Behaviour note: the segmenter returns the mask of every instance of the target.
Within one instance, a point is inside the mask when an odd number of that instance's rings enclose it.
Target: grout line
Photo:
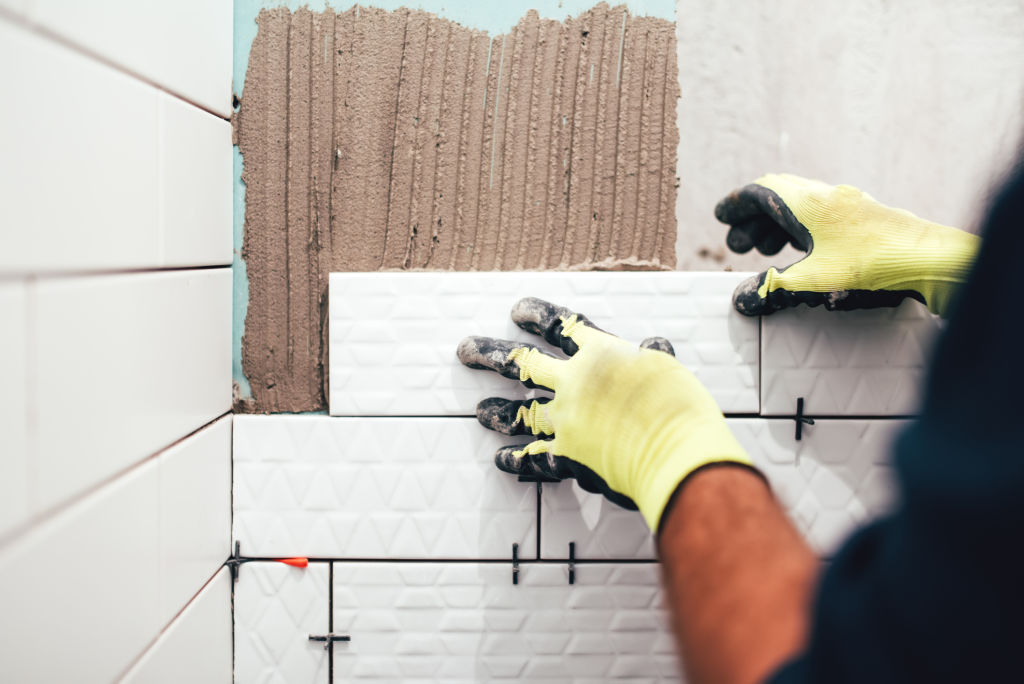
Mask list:
[[[231,263],[220,264],[181,266],[128,267],[122,268],[68,270],[25,272],[27,273],[13,272],[0,274],[0,283],[9,280],[17,280],[29,277],[36,279],[65,279],[87,277],[117,275],[133,275],[151,273],[169,273],[185,271],[199,271],[223,269],[229,270],[233,267]]]
[[[231,115],[226,116],[179,93],[164,86],[152,79],[94,51],[52,30],[10,10],[0,7],[0,21],[6,21],[27,31],[55,43],[61,47],[80,54],[120,73],[133,78],[157,90],[182,101],[224,121],[231,122]],[[234,94],[229,92],[229,97]]]
[[[141,459],[117,471],[45,510],[38,512],[4,535],[0,537],[0,554],[19,541],[24,541],[32,529],[49,522],[107,487],[112,485],[131,473],[155,461],[169,450],[174,448],[228,416],[232,415],[230,411],[226,411],[183,436],[169,443]]]
[[[309,564],[322,563],[331,564],[331,574],[335,563],[385,563],[408,564],[512,564],[511,556],[507,558],[385,558],[307,557]],[[657,558],[612,558],[606,559],[577,557],[572,560],[578,564],[641,564],[660,563]],[[530,559],[518,558],[519,565],[530,564],[540,564],[559,565],[568,563],[569,558],[560,558]],[[280,562],[281,557],[248,557],[245,561],[257,563],[271,563]]]
[[[334,630],[333,619],[333,598],[334,600],[333,591],[334,581],[333,562],[328,564],[328,634],[333,634]],[[334,644],[328,641],[327,643],[328,661],[328,683],[333,684],[334,680]]]

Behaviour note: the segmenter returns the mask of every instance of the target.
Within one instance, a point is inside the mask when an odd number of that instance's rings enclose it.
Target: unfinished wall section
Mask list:
[[[248,271],[250,297],[241,360],[254,397],[236,404],[236,409],[259,412],[305,411],[325,409],[326,301],[328,272],[390,270],[673,269],[675,265],[675,218],[678,79],[674,23],[663,19],[632,16],[625,8],[601,4],[561,23],[528,12],[508,35],[491,36],[423,11],[356,7],[344,12],[277,9],[261,11],[234,131],[243,158],[246,199],[243,255]]]

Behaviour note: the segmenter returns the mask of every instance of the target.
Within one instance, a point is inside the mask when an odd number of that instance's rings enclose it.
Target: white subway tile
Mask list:
[[[233,3],[229,0],[181,0],[171,3],[154,0],[95,0],[85,3],[74,0],[34,0],[29,12],[32,21],[82,47],[187,99],[226,117],[230,115],[233,28],[232,23]]]
[[[122,268],[158,264],[157,219],[158,158],[157,153],[157,91],[136,80],[0,18],[0,85],[4,94],[0,110],[0,146],[5,161],[0,166],[0,272],[20,272]]]
[[[160,96],[162,183],[161,212],[163,247],[162,264],[170,266],[211,265],[230,264],[232,259],[232,149],[230,123],[166,94]]]
[[[34,464],[39,509],[45,509],[143,459],[230,409],[231,274],[229,268],[148,274],[46,279],[35,283],[34,366],[38,454]]]
[[[814,426],[804,426],[802,440],[796,441],[794,421],[759,419],[728,419],[731,430],[766,476],[793,522],[817,552],[830,555],[856,526],[886,511],[893,498],[893,487],[888,460],[893,438],[908,422],[903,420],[818,420]],[[615,506],[601,496],[583,491],[575,482],[544,483],[541,498],[541,558],[568,558],[568,544],[574,541],[577,559],[648,559],[657,556],[652,536],[639,513]]]
[[[271,562],[251,562],[241,566],[234,596],[235,682],[325,682],[328,675],[328,657],[323,643],[310,641],[309,635],[327,635],[329,622],[329,569],[326,563],[314,563],[302,569]]]
[[[110,681],[120,674],[157,634],[162,626],[159,605],[159,469],[154,459],[53,516],[0,551],[0,655],[5,679],[12,681]]]
[[[748,274],[661,272],[601,273],[509,272],[499,273],[332,273],[330,279],[330,410],[333,415],[473,415],[477,402],[488,396],[522,396],[522,386],[498,375],[461,367],[456,357],[457,344],[466,335],[481,335],[546,344],[515,326],[509,318],[510,308],[522,296],[537,296],[586,314],[596,324],[635,343],[658,334],[674,343],[677,356],[708,388],[725,412],[755,413],[759,410],[758,367],[759,322],[736,313],[731,304],[732,289]]]
[[[908,415],[917,412],[929,353],[941,322],[917,302],[908,300],[896,308],[839,312],[803,306],[764,317],[762,321],[762,390],[761,413],[765,415],[793,415],[799,397],[804,397],[804,412],[810,415],[832,415],[869,416]]]
[[[170,621],[230,554],[231,498],[231,416],[217,421],[160,455],[160,530],[162,591],[161,596],[161,616]]]
[[[323,416],[240,416],[234,418],[234,539],[240,541],[243,555],[267,557],[304,556],[346,558],[511,558],[513,543],[518,543],[521,558],[536,557],[536,488],[498,471],[493,464],[493,452],[508,439],[486,430],[472,418],[335,418]]]
[[[30,511],[29,480],[28,401],[28,358],[29,336],[27,328],[27,288],[23,282],[0,283],[0,456],[0,538],[27,519]]]
[[[149,648],[121,681],[127,684],[179,684],[186,681],[192,684],[232,684],[232,646],[231,577],[227,568],[222,568],[172,623],[168,625],[155,643]]]
[[[679,682],[678,658],[663,603],[657,564],[589,564],[576,566],[574,585],[569,585],[567,565],[521,564],[518,585],[512,583],[512,564],[404,564],[335,562],[333,596],[333,633],[350,635],[351,641],[333,645],[335,681],[487,682],[492,681],[565,682],[620,681]]]

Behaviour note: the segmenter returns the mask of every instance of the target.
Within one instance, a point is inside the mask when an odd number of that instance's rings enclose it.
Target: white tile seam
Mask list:
[[[92,497],[100,495],[104,491],[148,464],[156,462],[164,453],[213,426],[220,421],[231,416],[232,412],[228,411],[159,449],[155,452],[99,481],[54,506],[34,514],[28,519],[14,528],[7,534],[0,538],[0,554],[4,553],[20,542],[28,539],[35,528],[53,520],[71,508]]]
[[[62,35],[36,23],[27,17],[23,17],[4,8],[0,8],[0,20],[46,39],[65,49],[69,50],[132,78],[156,90],[166,94],[222,120],[230,122],[232,117],[222,115],[152,80],[69,39]]]
[[[140,651],[115,678],[115,682],[120,682],[131,670],[156,644],[160,639],[181,617],[184,612],[189,609],[208,586],[216,579],[218,575],[227,566],[221,565],[216,568],[210,577],[207,578],[196,592],[192,595],[184,606],[179,610],[175,614],[145,646]]]
[[[219,264],[174,266],[161,266],[130,268],[96,269],[76,270],[71,269],[51,270],[37,270],[25,272],[9,271],[0,275],[0,282],[18,280],[31,277],[39,281],[51,281],[94,277],[170,273],[189,271],[231,270],[232,267],[230,263]]]

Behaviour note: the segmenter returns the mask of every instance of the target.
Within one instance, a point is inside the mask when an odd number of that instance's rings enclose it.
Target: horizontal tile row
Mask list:
[[[13,681],[111,681],[128,667],[214,573],[228,554],[230,523],[230,446],[231,418],[224,418],[98,489],[40,523],[0,551],[0,601],[4,616],[0,623],[0,662],[4,663],[4,676]]]
[[[236,591],[236,681],[268,681],[319,682],[326,678],[327,655],[321,642],[311,642],[308,636],[327,634],[329,603],[333,620],[332,634],[348,635],[352,641],[333,644],[334,681],[484,682],[497,681],[562,682],[622,681],[631,682],[679,682],[679,664],[664,608],[657,564],[590,564],[578,566],[570,586],[565,565],[522,564],[514,585],[509,564],[369,563],[333,563],[333,586],[328,587],[327,564],[312,564],[304,570],[271,563],[251,563],[244,566]]]
[[[467,335],[484,335],[544,345],[542,340],[519,329],[510,321],[509,310],[523,296],[537,296],[585,314],[599,326],[635,343],[651,336],[667,337],[674,345],[678,358],[705,384],[725,412],[758,413],[758,320],[739,315],[729,304],[733,289],[748,274],[663,272],[504,272],[490,273],[332,273],[330,279],[330,411],[332,415],[472,415],[479,400],[487,396],[520,394],[522,387],[501,377],[461,367],[454,355],[459,341]]]
[[[7,394],[0,422],[4,455],[0,462],[0,493],[12,495],[0,497],[0,542],[36,516],[147,457],[231,409],[231,271],[226,269],[40,279],[0,283],[0,318],[16,322],[0,331],[0,366],[16,391]]]
[[[0,145],[5,161],[0,167],[0,273],[16,274],[230,264],[232,257],[232,172],[230,124],[123,73],[0,17],[0,81],[4,87],[4,101],[0,108]],[[166,37],[163,25],[160,30],[116,31],[147,43]],[[93,3],[43,3],[38,5],[62,5],[69,15],[93,15]],[[175,58],[195,55],[196,40],[175,43]],[[198,15],[187,18],[189,25],[203,26]],[[109,33],[122,24],[111,21]],[[176,8],[173,15],[190,16]]]
[[[895,416],[915,414],[927,356],[941,322],[913,300],[893,309],[841,312],[800,307],[757,320],[739,315],[730,304],[733,290],[747,273],[528,273],[333,273],[330,282],[330,411],[332,415],[472,415],[477,401],[487,396],[521,394],[524,390],[509,380],[459,366],[454,351],[461,337],[475,334],[538,343],[538,339],[517,328],[508,317],[509,308],[522,296],[540,296],[586,314],[598,324],[634,342],[657,334],[672,340],[678,358],[706,385],[724,412],[793,415],[800,397],[807,415]]]
[[[21,19],[74,44],[191,101],[226,117],[230,115],[232,56],[232,2],[228,0],[181,0],[172,4],[149,0],[95,0],[85,3],[62,0],[0,0],[0,7],[12,11]]]
[[[178,684],[185,681],[197,684],[229,684],[233,681],[232,656],[231,576],[227,568],[222,568],[213,578],[161,634],[121,681],[125,684]]]
[[[319,416],[238,416],[235,420],[234,461],[234,538],[241,542],[243,555],[258,557],[308,556],[325,558],[502,559],[511,557],[511,546],[518,543],[520,558],[534,558],[537,529],[536,486],[497,471],[490,458],[499,445],[512,441],[486,430],[471,418],[343,418]],[[797,442],[792,420],[750,418],[728,420],[734,434],[769,477],[780,501],[818,552],[828,554],[855,525],[884,510],[891,498],[887,459],[890,442],[906,420],[822,420],[806,428]],[[540,500],[541,558],[567,558],[570,541],[580,559],[654,559],[653,540],[641,517],[582,490],[573,482],[543,485]]]
[[[495,469],[490,455],[505,442],[498,434],[482,429],[475,420],[455,418],[373,419],[337,419],[321,416],[240,416],[235,417],[234,448],[234,539],[240,542],[243,555],[372,558],[511,558],[512,544],[519,543],[521,558],[536,557],[536,490]]]

